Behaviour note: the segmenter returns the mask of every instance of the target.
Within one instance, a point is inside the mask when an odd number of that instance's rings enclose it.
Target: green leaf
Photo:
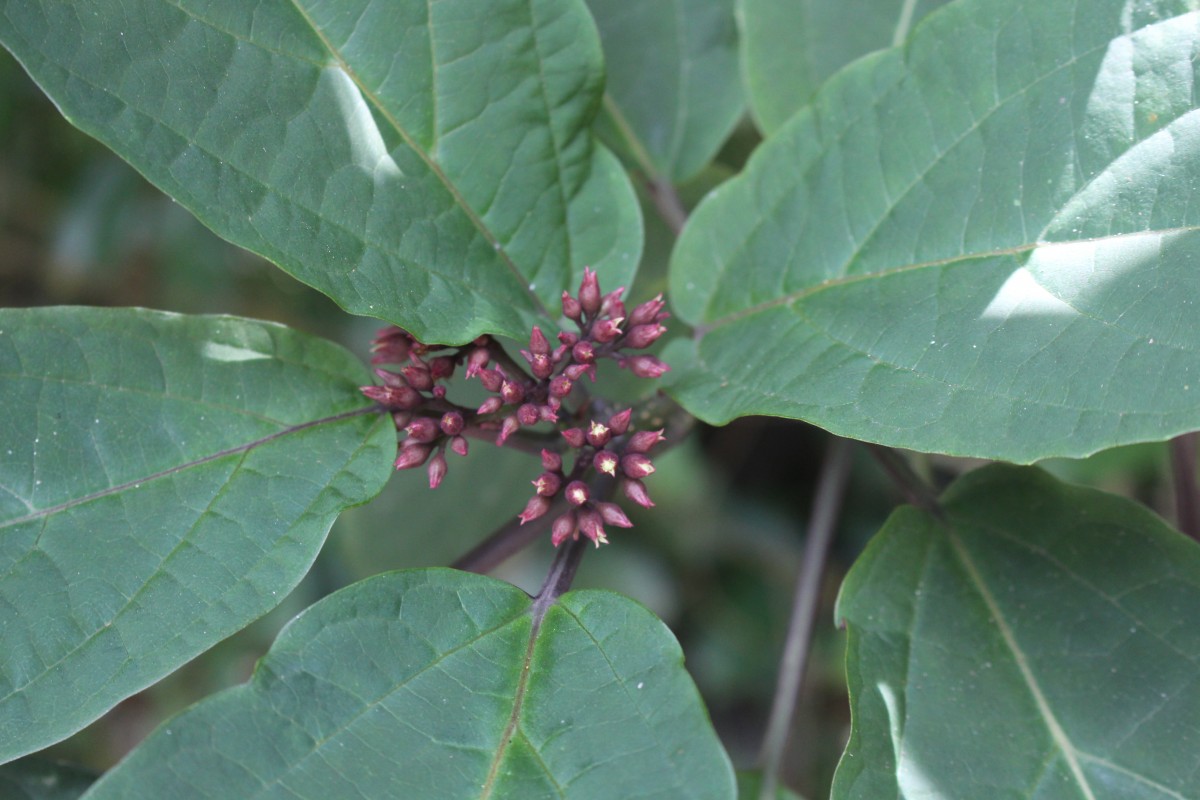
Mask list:
[[[679,647],[664,625],[638,604],[607,591],[570,592],[545,609],[518,589],[491,578],[439,568],[389,573],[355,584],[314,605],[283,631],[249,683],[216,695],[166,723],[92,789],[89,800],[179,797],[353,798],[572,798],[734,798],[734,776],[683,665]]]
[[[476,0],[381,2],[142,0],[91,0],[67,5],[51,0],[0,2],[0,38],[74,124],[103,141],[220,235],[273,261],[352,312],[388,319],[427,341],[463,342],[485,331],[527,336],[530,316],[544,314],[589,263],[607,285],[629,284],[641,247],[640,211],[616,157],[591,141],[590,125],[601,101],[603,73],[600,43],[582,0],[497,0],[482,8]]]
[[[34,758],[30,758],[0,766],[0,796],[6,800],[77,800],[97,778],[79,766]]]
[[[865,54],[904,42],[915,23],[948,0],[785,0],[739,0],[739,18],[742,24],[742,65],[751,109],[760,130],[768,134],[774,132],[795,112],[809,102],[821,84],[841,68]]]
[[[739,771],[737,774],[738,800],[763,800],[761,795],[763,775],[757,771]],[[802,800],[799,795],[792,792],[785,787],[778,787],[770,800]]]
[[[1200,548],[1141,506],[1102,492],[1062,484],[1039,470],[996,465],[966,475],[943,496],[941,517],[909,507],[897,511],[850,571],[839,598],[837,616],[850,626],[847,661],[854,727],[834,784],[834,800],[932,797],[1079,798],[1083,800],[1180,800],[1200,796],[1200,755],[1196,725],[1200,703]]]
[[[268,323],[225,317],[191,317],[141,310],[58,308],[0,311],[0,518],[0,762],[62,739],[275,606],[309,569],[338,511],[375,496],[389,476],[396,438],[390,418],[376,413],[355,388],[368,377],[351,355],[335,345]]]
[[[603,113],[597,128],[614,149],[627,155],[648,178],[680,182],[695,176],[710,162],[743,113],[744,103],[740,82],[734,0],[676,0],[636,3],[625,0],[587,0],[602,39],[608,75]]]
[[[1200,115],[1193,107],[1200,14],[1166,17],[1173,3],[1096,2],[1082,17],[1072,1],[963,0],[930,15],[905,47],[867,57],[843,72],[757,152],[743,176],[715,190],[692,216],[672,258],[671,295],[679,315],[700,328],[698,341],[678,343],[666,356],[675,368],[673,393],[689,410],[712,423],[754,413],[805,419],[841,435],[920,450],[1026,462],[1053,455],[1079,456],[1119,444],[1162,439],[1200,427],[1200,284],[1194,278],[1200,243],[1194,187],[1200,179]]]

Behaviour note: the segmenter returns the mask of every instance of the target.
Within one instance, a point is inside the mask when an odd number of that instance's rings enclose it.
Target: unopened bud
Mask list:
[[[573,388],[573,381],[565,375],[558,375],[551,380],[549,386],[549,393],[552,397],[563,398],[567,397],[571,392]]]
[[[536,353],[531,355],[530,364],[530,370],[533,375],[540,380],[544,380],[550,377],[554,371],[554,363],[551,357],[546,354],[538,354]]]
[[[480,416],[494,413],[500,409],[505,404],[500,397],[494,396],[486,399],[478,408],[476,412]]]
[[[539,495],[534,495],[528,502],[524,510],[518,516],[521,525],[532,520],[543,516],[549,509],[551,505],[551,501],[546,497]]]
[[[655,431],[638,431],[631,436],[625,447],[626,452],[631,453],[645,453],[661,442],[665,440],[662,429]]]
[[[553,471],[546,471],[540,475],[537,479],[532,482],[535,488],[537,494],[546,497],[552,497],[560,490],[562,483],[562,477],[560,473]]]
[[[632,407],[610,417],[608,425],[613,435],[623,435],[628,429],[632,415]]]
[[[439,437],[440,431],[437,423],[431,417],[417,417],[408,424],[405,429],[409,437],[414,441],[422,443],[427,443],[432,442]]]
[[[561,471],[563,463],[561,454],[544,448],[541,452],[541,461],[545,470],[552,471]]]
[[[400,449],[394,465],[397,470],[409,469],[418,467],[425,463],[432,450],[431,446],[427,444],[415,443],[409,443],[414,440],[405,440]]]
[[[660,338],[667,331],[666,327],[656,323],[634,326],[626,336],[622,346],[636,349],[645,348]]]
[[[571,364],[565,368],[563,374],[569,379],[576,382],[585,374],[589,376],[593,382],[595,381],[596,371],[594,364],[585,365],[583,364]]]
[[[579,304],[588,316],[595,316],[601,307],[602,299],[598,279],[596,273],[588,267],[585,267],[583,276],[578,295]]]
[[[410,411],[393,411],[391,415],[395,426],[397,430],[401,430],[407,426],[413,417],[413,413]]]
[[[473,377],[485,369],[490,361],[490,352],[486,346],[478,346],[471,350],[467,358],[465,374],[467,378]]]
[[[397,387],[408,385],[407,381],[400,375],[389,370],[381,368],[375,368],[374,372],[384,383],[386,386]]]
[[[611,432],[608,427],[596,421],[592,421],[589,425],[588,429],[585,435],[586,441],[594,447],[602,447],[611,439]]]
[[[590,498],[590,491],[586,483],[579,481],[572,481],[566,487],[564,493],[566,498],[572,505],[579,506],[587,502]]]
[[[519,407],[516,414],[518,422],[522,425],[527,426],[531,426],[537,424],[540,420],[540,415],[538,406],[531,403],[526,403]]]
[[[431,489],[437,489],[445,476],[448,468],[446,460],[442,452],[437,452],[429,462],[428,469],[429,485]]]
[[[621,468],[625,475],[633,479],[641,479],[646,477],[655,472],[655,468],[650,458],[644,454],[638,453],[628,453],[621,458]]]
[[[467,440],[462,435],[451,437],[449,448],[458,455],[464,457],[468,455],[469,448]]]
[[[585,365],[594,363],[595,359],[595,355],[594,348],[591,342],[587,340],[581,340],[574,345],[572,349],[572,355],[573,359],[576,363]]]
[[[586,445],[585,433],[579,428],[571,428],[566,430],[562,431],[562,435],[572,447],[580,448]]]
[[[573,332],[565,331],[560,331],[557,335],[557,337],[563,346],[570,347],[574,345],[579,339],[579,335]]]
[[[411,410],[420,405],[423,400],[419,392],[407,385],[399,386],[381,386],[373,385],[360,387],[360,391],[367,397],[391,409]]]
[[[601,319],[596,323],[592,330],[592,337],[597,341],[603,343],[614,341],[622,335],[622,331],[619,325],[623,318]]]
[[[500,430],[496,439],[496,444],[501,447],[512,434],[519,430],[520,424],[515,415],[509,415],[503,419]]]
[[[478,372],[482,384],[487,391],[494,392],[498,392],[504,381],[504,376],[499,370],[483,369]]]
[[[455,370],[455,364],[454,359],[448,356],[440,356],[430,361],[429,368],[431,376],[434,380],[444,380],[450,378],[453,374]]]
[[[552,525],[552,543],[556,548],[569,538],[571,538],[575,535],[577,528],[577,516],[575,511],[571,510],[561,515],[555,519]]]
[[[643,507],[648,508],[654,507],[655,504],[651,501],[644,484],[639,480],[627,480],[623,482],[623,491],[626,497],[635,503]]]
[[[598,471],[615,477],[619,459],[615,454],[607,450],[600,450],[595,455],[593,459],[593,464]]]
[[[603,296],[600,311],[600,315],[615,318],[624,318],[626,314],[624,303],[622,302],[621,298],[625,290],[623,286],[616,290]]]
[[[557,422],[558,416],[557,408],[561,406],[552,402],[537,407],[539,420],[547,422]],[[555,399],[551,397],[551,402]]]
[[[654,298],[635,307],[633,311],[629,314],[629,324],[632,326],[637,326],[649,324],[661,321],[660,314],[665,305],[661,293]]]
[[[411,364],[402,368],[401,372],[410,385],[419,390],[426,391],[430,390],[433,386],[433,380],[428,367],[424,365]]]
[[[669,366],[654,356],[646,355],[638,355],[620,361],[618,366],[627,367],[635,376],[646,378],[657,378],[669,370]]]
[[[534,326],[530,338],[530,350],[535,354],[548,355],[551,351],[551,347],[549,342],[538,326]]]
[[[581,305],[577,299],[569,294],[569,292],[564,291],[562,295],[562,308],[564,316],[576,322],[581,321],[583,309]]]
[[[603,502],[593,504],[601,514],[605,523],[624,528],[629,528],[634,526],[621,507],[615,503]]]
[[[515,381],[505,380],[502,384],[500,390],[500,395],[505,404],[514,404],[522,402],[525,397],[525,390],[523,386]]]
[[[586,507],[578,510],[578,530],[593,541],[597,547],[608,542],[603,525],[603,516],[594,508]]]
[[[454,436],[460,433],[464,427],[464,419],[461,413],[455,411],[451,411],[445,413],[441,418],[439,425],[441,431],[448,436]]]

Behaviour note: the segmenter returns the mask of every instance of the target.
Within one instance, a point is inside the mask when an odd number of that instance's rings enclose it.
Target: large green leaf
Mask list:
[[[1036,469],[994,466],[966,475],[943,496],[941,517],[911,508],[899,509],[848,574],[836,613],[849,627],[848,669],[854,728],[835,780],[834,800],[932,797],[1109,800],[1181,800],[1200,796],[1200,553],[1198,546],[1135,503],[1097,491],[1065,485]]]
[[[671,292],[680,316],[700,327],[698,339],[671,350],[676,398],[711,423],[755,413],[801,418],[846,436],[916,449],[1025,461],[1052,455],[1081,455],[1121,443],[1162,439],[1200,426],[1200,288],[1194,269],[1200,257],[1200,217],[1194,187],[1200,179],[1200,114],[1193,107],[1200,13],[1169,17],[1179,3],[1098,0],[1083,14],[1066,0],[963,0],[930,15],[904,47],[867,57],[841,73],[758,152],[743,175],[712,193],[692,217],[672,259]]]
[[[0,798],[7,800],[77,800],[94,781],[97,776],[77,766],[30,758],[0,766]]]
[[[463,0],[384,2],[380,0],[263,0],[88,0],[66,4],[50,0],[0,0],[0,38],[73,122],[108,145],[222,236],[267,257],[353,312],[388,319],[430,341],[466,341],[484,330],[526,336],[529,316],[552,304],[586,264],[596,267],[607,285],[628,284],[641,248],[640,212],[626,177],[612,153],[594,145],[588,130],[601,101],[603,74],[600,45],[583,0]]]
[[[775,131],[794,113],[809,101],[822,83],[838,70],[857,58],[870,52],[902,43],[916,22],[948,0],[763,0],[738,0],[742,34],[742,63],[751,109],[760,129],[767,133]]]
[[[363,799],[367,798],[508,799],[734,798],[733,771],[711,728],[670,631],[645,609],[618,595],[599,591],[570,592],[546,609],[512,586],[490,578],[442,569],[391,572],[354,585],[316,604],[285,628],[249,684],[223,692],[166,723],[86,795],[90,800],[183,797]]]
[[[376,495],[389,475],[396,437],[390,418],[374,413],[355,388],[367,375],[351,355],[335,345],[268,323],[225,317],[188,317],[146,310],[55,309],[0,310],[0,569],[0,762],[46,746],[90,722],[123,698],[147,686],[275,606],[307,571],[338,511]]]
[[[599,129],[614,148],[628,155],[648,177],[680,182],[696,175],[713,157],[745,110],[740,82],[734,0],[660,0],[656,2],[630,2],[626,0],[586,0],[601,34],[608,74],[604,108]]]

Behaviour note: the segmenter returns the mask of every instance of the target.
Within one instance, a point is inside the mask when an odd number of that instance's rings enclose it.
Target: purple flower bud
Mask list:
[[[548,391],[551,397],[564,398],[570,394],[573,388],[573,381],[565,375],[557,375],[550,382]]]
[[[499,370],[481,369],[478,373],[482,384],[487,391],[494,392],[498,392],[504,381],[504,376]]]
[[[663,434],[663,429],[656,431],[639,431],[631,436],[625,448],[626,452],[631,453],[646,453],[655,446],[666,438]]]
[[[431,446],[427,444],[414,443],[410,440],[405,440],[400,449],[394,465],[397,470],[409,469],[418,467],[425,463],[432,450]]]
[[[597,342],[606,343],[616,340],[622,335],[622,331],[619,325],[623,318],[611,318],[599,319],[592,329],[592,336]]]
[[[532,374],[540,380],[544,380],[550,377],[554,371],[554,363],[550,356],[545,354],[533,354],[530,361],[531,369]]]
[[[597,547],[608,542],[603,526],[603,518],[600,512],[590,506],[578,510],[578,530],[593,541]]]
[[[439,426],[442,432],[449,436],[454,436],[460,433],[464,427],[464,420],[462,414],[456,411],[445,412],[440,421]]]
[[[620,466],[626,476],[635,480],[644,478],[655,472],[655,468],[650,458],[642,453],[628,453],[621,458]]]
[[[406,427],[412,419],[413,415],[411,411],[393,411],[391,414],[395,426],[398,431]]]
[[[594,363],[595,359],[595,355],[594,348],[591,342],[587,340],[581,340],[574,345],[572,349],[572,356],[576,364],[585,365]]]
[[[504,380],[500,389],[500,395],[505,404],[514,404],[522,402],[525,397],[525,388],[515,381],[508,380]]]
[[[669,366],[654,356],[646,355],[638,355],[620,361],[618,366],[627,367],[635,376],[646,378],[657,378],[669,370]]]
[[[560,331],[557,335],[557,337],[563,346],[570,347],[574,345],[579,339],[579,335],[575,333],[567,331]]]
[[[593,466],[601,472],[616,477],[616,469],[619,464],[619,459],[615,454],[607,450],[600,450],[595,455],[593,459]]]
[[[537,479],[532,482],[538,495],[545,497],[552,497],[560,490],[562,483],[562,475],[555,471],[545,471]]]
[[[450,449],[458,455],[463,457],[467,456],[469,448],[467,440],[463,436],[459,435],[451,438],[450,441]]]
[[[570,351],[571,347],[565,344],[563,344],[554,348],[554,349],[550,357],[552,363],[556,364],[561,363]]]
[[[412,339],[406,332],[396,326],[389,326],[379,330],[372,344],[372,363],[389,363],[398,364],[408,359]]]
[[[609,428],[601,423],[593,420],[589,425],[588,429],[585,435],[586,441],[593,446],[598,448],[603,446],[611,439],[611,432]]]
[[[562,295],[562,308],[564,316],[576,322],[581,320],[583,311],[582,307],[578,300],[570,295],[568,291],[564,291]]]
[[[486,399],[478,408],[476,412],[480,416],[494,413],[500,409],[504,404],[503,400],[499,397],[494,396]]]
[[[422,364],[411,364],[402,368],[401,372],[410,385],[419,390],[427,391],[433,387],[433,380],[428,367]]]
[[[626,314],[625,307],[621,299],[626,288],[621,287],[616,290],[605,295],[602,299],[600,311],[600,315],[615,318],[624,318]]]
[[[586,445],[585,433],[579,428],[571,428],[566,430],[562,431],[562,435],[572,447],[580,448]]]
[[[566,486],[564,494],[569,503],[576,506],[580,506],[587,502],[590,498],[590,491],[586,483],[577,480],[571,482]]]
[[[518,516],[521,525],[534,519],[541,517],[549,510],[551,503],[548,498],[540,495],[534,495],[528,502],[525,508]]]
[[[619,505],[613,503],[601,502],[595,504],[596,509],[600,512],[604,522],[618,527],[627,528],[633,527],[633,525]]]
[[[525,403],[518,408],[516,416],[519,423],[525,426],[531,426],[537,424],[540,420],[540,413],[537,405],[530,403]]]
[[[626,336],[622,346],[636,349],[644,348],[652,344],[668,330],[660,324],[652,323],[633,327]]]
[[[560,404],[553,404],[549,403],[537,407],[539,420],[552,423],[557,422],[558,416],[557,410]]]
[[[431,459],[427,468],[430,488],[435,490],[439,486],[446,474],[448,467],[446,460],[443,453],[439,451]]]
[[[509,415],[503,419],[500,430],[496,439],[496,444],[501,447],[512,434],[519,430],[520,424],[515,415]]]
[[[561,471],[563,463],[561,454],[544,448],[541,452],[541,461],[545,470],[550,471]]]
[[[551,351],[551,347],[549,342],[538,326],[534,326],[530,338],[530,350],[535,354],[548,355]]]
[[[632,407],[612,416],[608,421],[608,425],[613,435],[623,435],[628,429],[632,414]]]
[[[417,417],[408,424],[405,429],[409,437],[414,441],[422,443],[430,443],[437,439],[440,435],[440,431],[437,423],[431,417]]]
[[[429,366],[430,374],[435,381],[448,379],[452,376],[455,370],[455,364],[454,359],[448,356],[440,356],[431,360]]]
[[[432,390],[432,395],[436,398],[440,399],[444,399],[446,395],[446,387],[443,385],[435,385]]]
[[[384,383],[386,386],[397,387],[408,385],[407,381],[401,376],[389,370],[377,368],[373,371]]]
[[[554,520],[552,527],[552,544],[556,547],[569,538],[573,537],[577,530],[577,518],[575,510],[571,510],[563,514]]]
[[[642,482],[638,480],[627,480],[623,482],[623,491],[626,497],[635,503],[646,508],[651,508],[655,505],[651,500]]]
[[[665,305],[661,293],[654,298],[635,307],[629,316],[629,324],[632,326],[639,326],[661,321],[659,315]]]
[[[573,364],[566,367],[563,374],[573,381],[578,381],[583,375],[587,374],[594,383],[596,372],[594,365]]]
[[[468,355],[466,365],[466,377],[470,378],[484,370],[490,362],[490,352],[486,346],[476,346]]]
[[[360,387],[360,391],[367,397],[391,409],[411,410],[420,405],[423,400],[419,392],[409,386],[372,386]]]
[[[596,273],[588,267],[584,267],[584,274],[578,294],[579,303],[583,311],[589,316],[595,316],[601,307],[602,299],[598,279]]]

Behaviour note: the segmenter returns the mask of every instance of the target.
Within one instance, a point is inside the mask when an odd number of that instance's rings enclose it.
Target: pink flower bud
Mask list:
[[[393,411],[391,414],[394,424],[397,430],[401,430],[405,428],[413,418],[413,413],[410,411]]]
[[[440,435],[440,431],[437,423],[431,417],[417,417],[408,424],[405,429],[409,437],[414,441],[422,443],[430,443],[437,439]]]
[[[625,307],[621,299],[626,288],[621,287],[616,290],[605,295],[602,299],[600,311],[600,315],[616,318],[624,318],[626,314]]]
[[[458,455],[464,457],[468,455],[469,446],[467,441],[463,436],[459,435],[451,438],[450,443],[450,449]]]
[[[573,381],[565,375],[558,375],[551,380],[548,389],[550,396],[558,398],[565,398],[570,394],[573,388]]]
[[[552,527],[552,543],[556,548],[569,538],[571,538],[576,534],[577,528],[577,518],[575,510],[571,510],[563,514],[554,520]]]
[[[579,335],[575,333],[566,331],[560,331],[557,335],[557,337],[563,346],[570,347],[574,345],[579,339]]]
[[[438,452],[431,459],[427,468],[430,488],[435,490],[439,486],[446,474],[448,467],[446,460],[442,452]]]
[[[432,450],[431,446],[427,444],[415,443],[409,444],[414,440],[405,440],[400,449],[394,465],[396,470],[410,469],[421,466],[429,456]]]
[[[604,522],[618,527],[627,528],[633,527],[633,525],[619,505],[612,503],[603,502],[594,504],[602,516]]]
[[[537,479],[532,482],[538,495],[545,497],[553,497],[560,490],[562,483],[562,477],[560,473],[553,471],[546,471],[540,475]]]
[[[558,416],[557,410],[561,404],[548,403],[537,407],[538,415],[540,421],[551,422],[557,422]]]
[[[594,508],[586,507],[578,510],[578,530],[593,541],[597,547],[608,542],[603,526],[603,516]]]
[[[551,347],[549,342],[538,326],[534,326],[530,338],[530,350],[535,354],[548,355],[551,351]]]
[[[633,327],[626,336],[622,346],[636,349],[648,347],[663,335],[667,329],[660,324],[652,323]]]
[[[573,359],[576,363],[585,365],[594,363],[595,359],[595,355],[594,348],[591,342],[587,340],[581,340],[574,345],[572,349],[572,355]]]
[[[514,404],[522,402],[525,397],[525,388],[515,381],[505,380],[502,384],[500,390],[500,395],[505,404]]]
[[[578,300],[570,295],[568,291],[564,291],[562,295],[562,309],[565,317],[578,323],[581,320],[583,311],[582,307]]]
[[[564,494],[566,498],[572,505],[579,506],[587,502],[590,498],[590,491],[586,483],[579,481],[572,481],[566,486]]]
[[[397,387],[408,385],[407,381],[401,376],[389,370],[377,368],[373,371],[384,383],[386,386]]]
[[[550,471],[561,471],[563,463],[561,454],[544,448],[541,452],[541,461],[545,470]]]
[[[500,409],[504,404],[503,400],[499,397],[494,396],[486,399],[478,408],[476,412],[479,415],[488,415],[494,413]]]
[[[468,378],[475,376],[485,369],[490,361],[490,352],[486,346],[477,346],[471,350],[467,358],[465,375]]]
[[[612,416],[608,421],[608,425],[613,435],[623,435],[627,430],[629,426],[632,414],[632,407]]]
[[[618,366],[627,367],[635,376],[646,378],[657,378],[669,370],[669,366],[654,356],[646,355],[638,355],[620,361]]]
[[[439,427],[442,432],[449,436],[454,436],[462,432],[464,425],[464,420],[461,413],[454,411],[444,413],[439,422]]]
[[[625,496],[632,501],[645,508],[651,508],[655,505],[651,500],[642,482],[638,480],[625,480],[622,487]]]
[[[434,380],[444,380],[450,378],[453,374],[455,370],[455,364],[454,359],[448,356],[439,356],[431,361],[429,365],[430,374]]]
[[[585,435],[586,441],[594,447],[602,447],[611,439],[611,432],[608,427],[594,420],[590,422],[587,432]]]
[[[487,391],[494,392],[498,392],[503,384],[504,378],[503,374],[497,370],[485,369],[481,369],[478,373],[482,384]]]
[[[644,454],[638,453],[628,453],[621,458],[621,469],[627,477],[634,479],[641,479],[646,477],[655,472],[655,468],[650,458]]]
[[[525,508],[518,516],[521,525],[538,518],[544,515],[549,509],[551,505],[551,501],[546,497],[539,495],[534,495],[528,502]]]
[[[429,368],[424,365],[411,364],[402,368],[401,372],[410,385],[419,390],[427,391],[433,387],[433,380],[431,376]]]
[[[654,298],[639,305],[629,314],[629,324],[632,326],[639,326],[661,321],[659,314],[665,306],[661,293]]]
[[[446,387],[443,385],[435,385],[432,390],[432,395],[436,398],[440,399],[444,399],[446,395]]]
[[[417,391],[409,386],[379,386],[373,385],[360,387],[360,391],[367,397],[391,409],[411,410],[420,405],[423,399]]]
[[[578,381],[583,375],[587,374],[594,383],[596,372],[594,365],[572,364],[565,368],[563,374],[569,379],[573,381]]]
[[[622,331],[619,325],[623,318],[599,319],[592,330],[592,336],[595,341],[603,343],[607,343],[615,340],[622,335]]]
[[[616,469],[619,463],[618,457],[610,451],[606,450],[600,450],[595,455],[593,459],[593,464],[598,471],[616,477]]]
[[[601,307],[602,299],[598,279],[596,273],[588,267],[585,267],[583,276],[578,295],[579,304],[584,312],[589,316],[595,316]]]
[[[519,407],[516,414],[518,422],[522,425],[527,426],[531,426],[537,424],[540,420],[540,413],[537,405],[530,403],[525,403]]]
[[[573,428],[562,431],[562,435],[571,446],[577,448],[583,447],[586,443],[585,435],[581,429],[577,428]]]
[[[550,377],[554,371],[554,363],[550,356],[545,354],[532,354],[530,361],[530,368],[533,375],[540,380],[544,380]]]
[[[519,430],[520,424],[515,415],[509,415],[503,419],[499,433],[497,434],[496,443],[498,446],[502,446],[512,434]]]
[[[663,429],[656,431],[639,431],[631,436],[625,448],[626,452],[631,453],[645,453],[667,438],[663,434]]]

